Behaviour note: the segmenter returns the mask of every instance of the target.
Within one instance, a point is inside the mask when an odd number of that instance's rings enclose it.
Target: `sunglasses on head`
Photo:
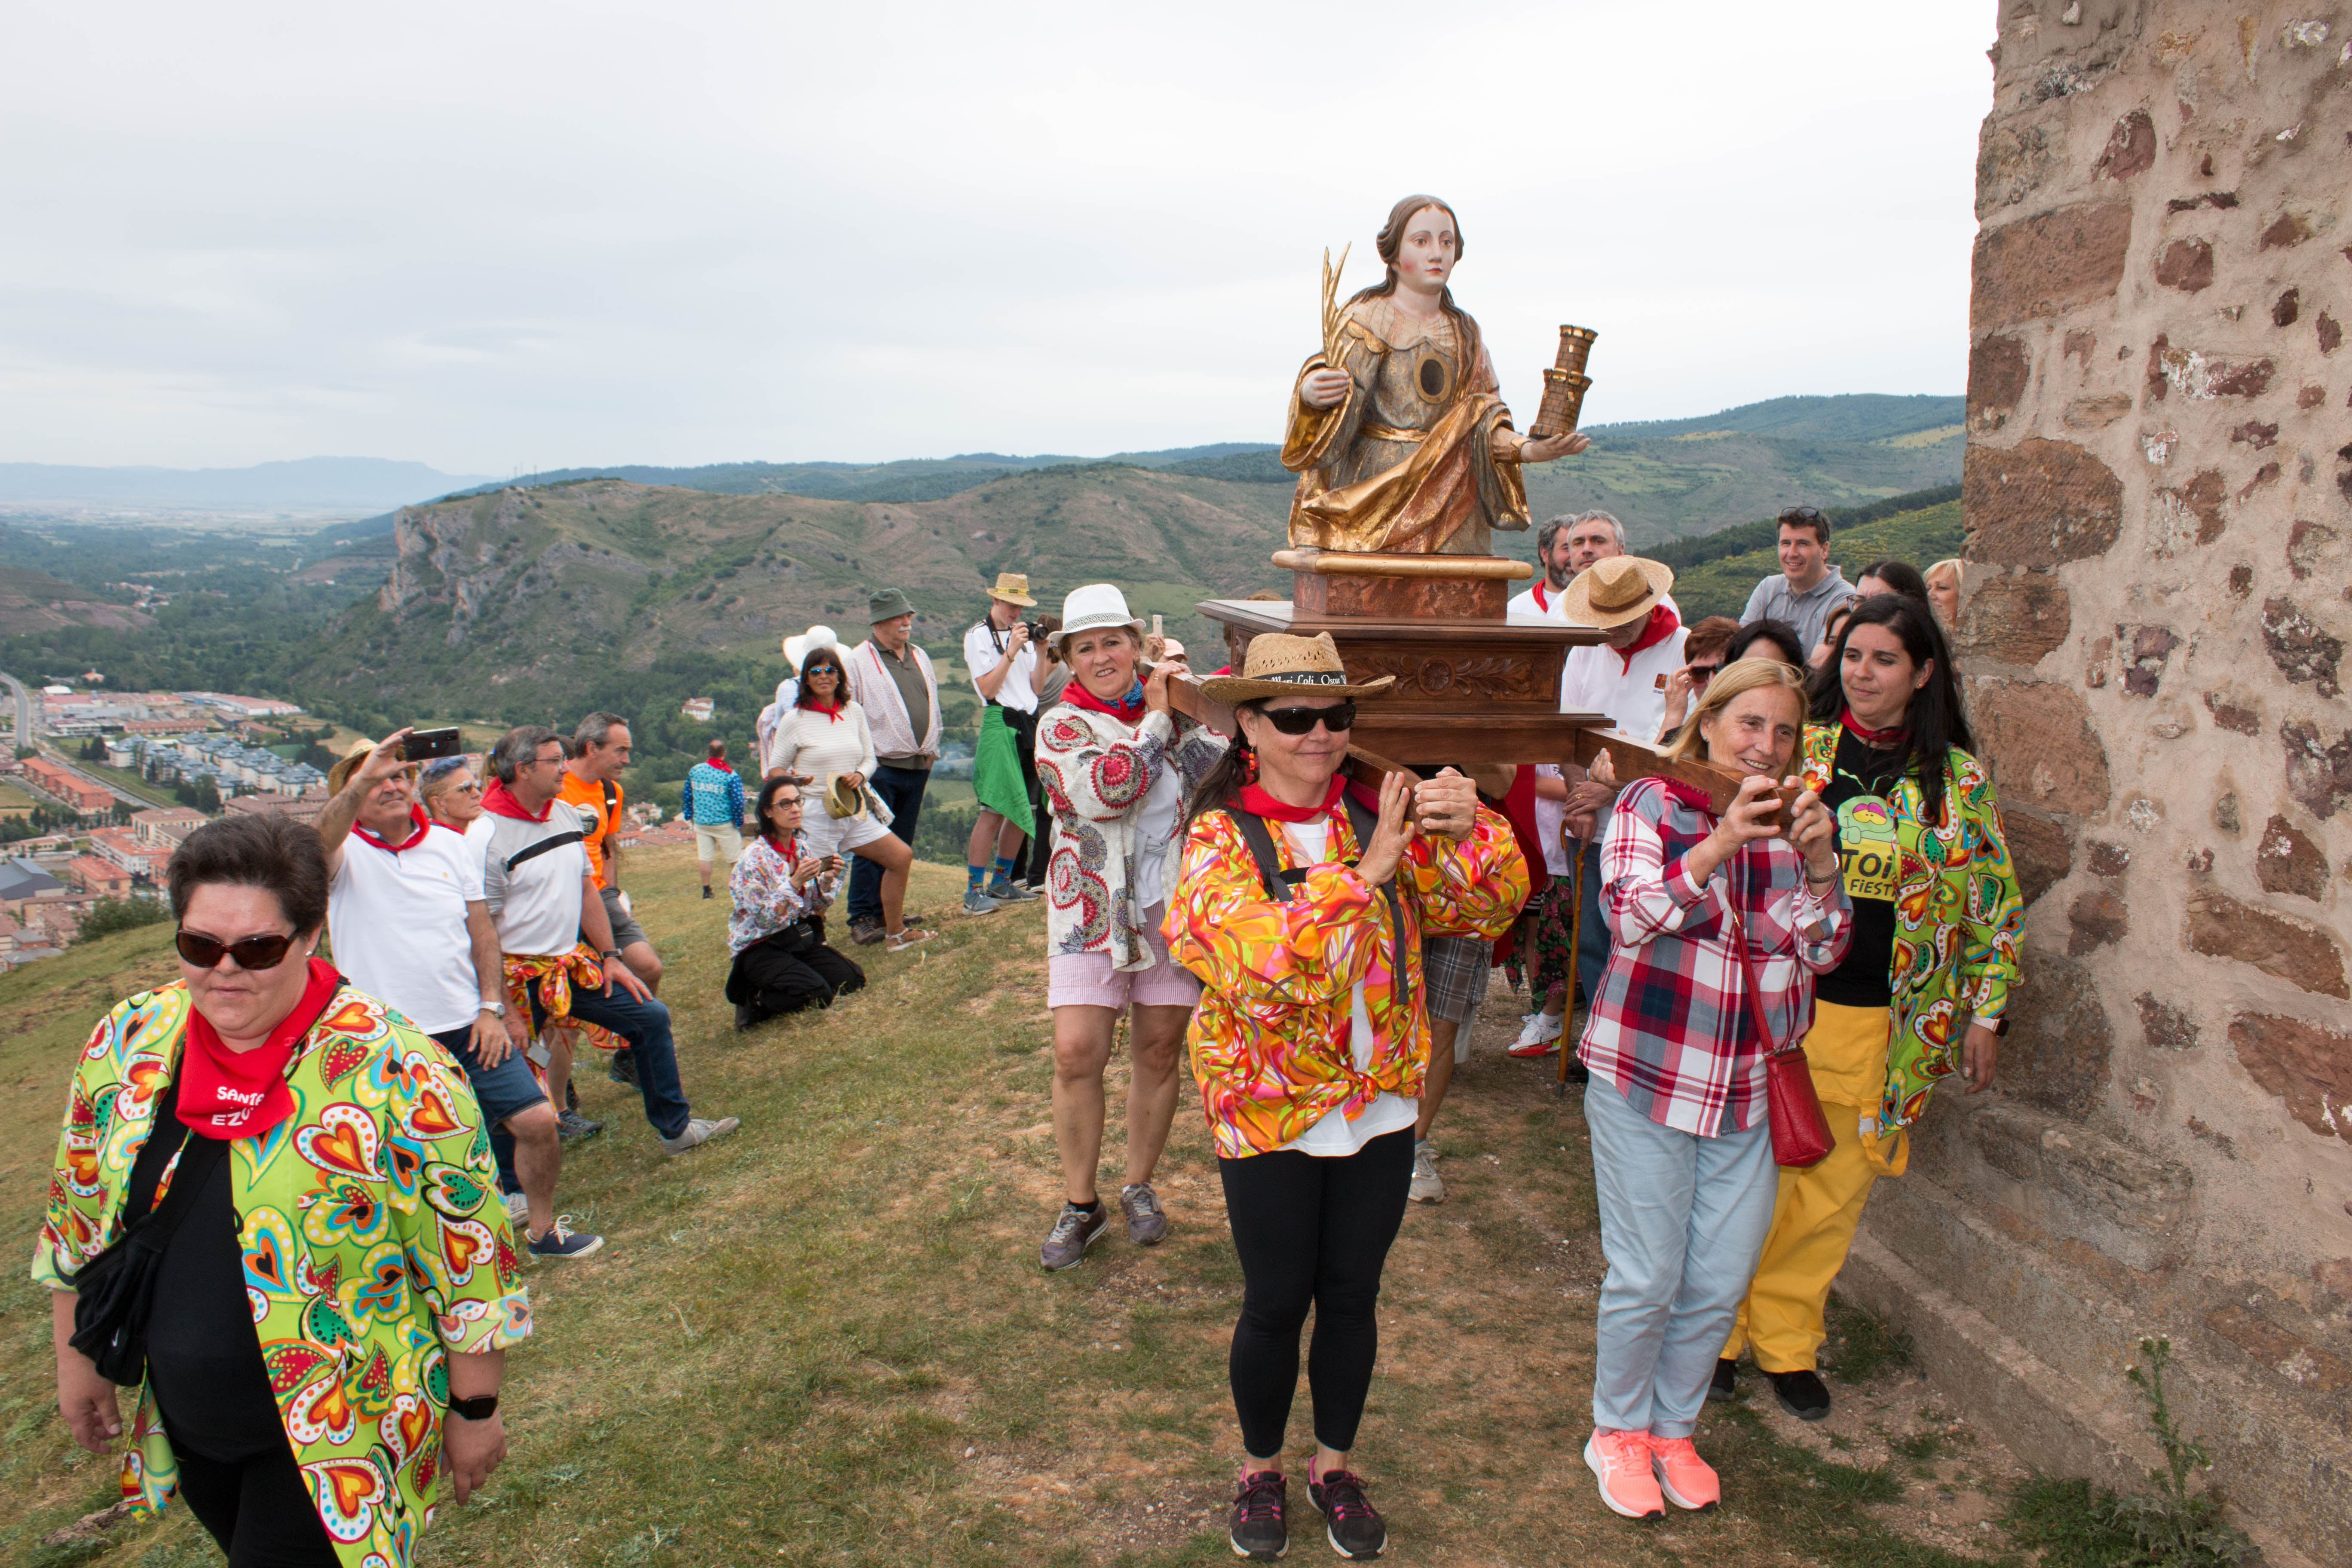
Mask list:
[[[1280,733],[1298,737],[1309,733],[1319,721],[1332,733],[1345,732],[1352,727],[1357,715],[1354,700],[1346,700],[1335,708],[1266,708],[1258,710]]]
[[[227,942],[182,928],[175,935],[175,945],[181,957],[195,968],[209,970],[215,967],[224,954],[233,957],[240,970],[253,972],[273,969],[284,961],[296,938],[271,932],[256,934]]]

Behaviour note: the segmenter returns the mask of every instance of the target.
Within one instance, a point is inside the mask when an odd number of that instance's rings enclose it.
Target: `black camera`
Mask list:
[[[1027,631],[1033,644],[1042,644],[1046,640],[1047,633],[1042,621],[1031,620],[1021,623]]]

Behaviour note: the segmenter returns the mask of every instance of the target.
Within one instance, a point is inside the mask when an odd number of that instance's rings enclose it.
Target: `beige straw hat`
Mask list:
[[[1672,587],[1675,577],[1671,568],[1660,562],[1622,555],[1601,559],[1578,575],[1561,594],[1559,602],[1564,617],[1570,622],[1610,630],[1646,616]]]
[[[1202,692],[1212,700],[1234,705],[1277,696],[1305,694],[1347,698],[1373,697],[1386,692],[1395,682],[1391,675],[1361,684],[1350,683],[1333,638],[1328,632],[1309,637],[1265,632],[1251,641],[1241,675],[1213,677],[1202,681]]]
[[[1036,601],[1030,594],[1026,574],[1001,571],[994,585],[989,591],[989,597],[1000,599],[1025,607],[1034,607]]]

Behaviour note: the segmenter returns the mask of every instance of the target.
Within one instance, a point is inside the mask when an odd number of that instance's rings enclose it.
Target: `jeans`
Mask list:
[[[503,1194],[522,1191],[514,1165],[515,1139],[503,1124],[509,1116],[547,1100],[521,1051],[509,1052],[495,1068],[483,1068],[473,1050],[471,1025],[431,1036],[456,1058],[467,1075],[490,1131],[489,1138]]]
[[[930,772],[927,769],[911,769],[879,763],[868,784],[893,814],[890,831],[911,847]],[[861,857],[853,857],[847,894],[847,917],[853,924],[867,920],[879,923],[883,919],[880,893],[882,872],[879,864]]]
[[[1582,848],[1585,858],[1581,920],[1576,959],[1576,974],[1588,1004],[1598,994],[1612,943],[1601,909],[1601,845],[1597,837]]]
[[[1232,1341],[1228,1372],[1246,1452],[1258,1459],[1279,1457],[1297,1380],[1299,1336],[1311,1305],[1316,1319],[1307,1366],[1317,1440],[1341,1453],[1353,1447],[1378,1353],[1376,1308],[1384,1260],[1403,1219],[1412,1163],[1412,1133],[1408,1128],[1374,1138],[1350,1157],[1316,1157],[1292,1149],[1218,1162],[1233,1237],[1244,1276],[1244,1307]]]
[[[1717,1361],[1753,1275],[1772,1216],[1778,1184],[1768,1124],[1762,1114],[1752,1128],[1702,1137],[1658,1125],[1633,1106],[1614,1083],[1596,1072],[1585,1090],[1584,1107],[1591,1149],[1603,1249],[1609,1267],[1599,1298],[1592,1418],[1598,1427],[1681,1438],[1693,1435]]]
[[[692,1117],[677,1065],[669,1010],[659,999],[637,1000],[617,984],[608,998],[599,988],[575,984],[572,990],[572,1016],[620,1036],[633,1050],[647,1121],[663,1138],[676,1138],[684,1132]],[[530,996],[534,1026],[544,1023],[545,1015],[535,990]]]

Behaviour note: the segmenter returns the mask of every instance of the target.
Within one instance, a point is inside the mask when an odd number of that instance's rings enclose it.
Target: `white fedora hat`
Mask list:
[[[1076,587],[1066,596],[1062,626],[1052,639],[1057,652],[1066,647],[1067,638],[1078,633],[1113,625],[1129,626],[1140,639],[1145,631],[1145,622],[1132,615],[1121,591],[1114,584],[1099,584]]]
[[[797,672],[810,651],[819,647],[838,646],[835,633],[828,626],[818,625],[811,626],[805,634],[783,638],[782,653]]]

